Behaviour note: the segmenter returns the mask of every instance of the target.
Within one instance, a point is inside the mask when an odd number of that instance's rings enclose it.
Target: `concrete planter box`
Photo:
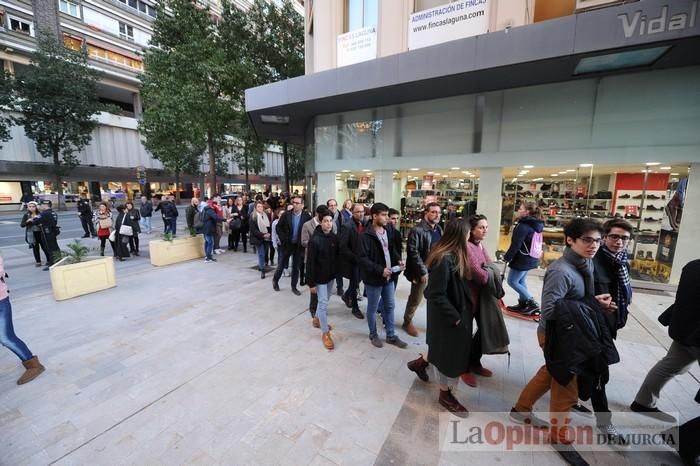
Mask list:
[[[58,301],[63,300],[111,288],[116,286],[115,269],[113,257],[87,257],[78,263],[71,263],[69,258],[65,258],[50,267],[50,276],[54,297]]]
[[[198,235],[194,237],[190,236],[176,239],[172,241],[158,240],[153,240],[149,242],[150,263],[155,266],[163,266],[204,257],[204,239],[202,235]]]

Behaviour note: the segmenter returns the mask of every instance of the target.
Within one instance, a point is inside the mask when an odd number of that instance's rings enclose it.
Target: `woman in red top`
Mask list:
[[[481,291],[488,283],[488,273],[484,265],[492,262],[482,242],[486,235],[488,228],[488,221],[484,215],[476,214],[469,217],[470,234],[468,242],[468,249],[471,273],[471,278],[468,282],[472,295],[472,300],[474,304],[474,315],[478,328],[472,339],[472,344],[470,354],[470,370],[461,376],[462,380],[469,386],[476,387],[477,383],[474,374],[489,378],[494,374],[488,369],[483,367],[480,360],[482,356],[479,305],[479,299]]]

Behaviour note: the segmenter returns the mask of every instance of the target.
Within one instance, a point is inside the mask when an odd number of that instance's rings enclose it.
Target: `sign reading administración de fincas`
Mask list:
[[[337,66],[340,67],[374,59],[377,57],[377,35],[376,26],[372,26],[342,34],[337,36]]]
[[[449,41],[487,33],[489,22],[489,0],[461,0],[415,13],[409,18],[408,33],[408,49],[412,50]]]

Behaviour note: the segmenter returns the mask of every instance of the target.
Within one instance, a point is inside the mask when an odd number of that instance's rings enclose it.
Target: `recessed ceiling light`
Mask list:
[[[681,174],[677,173],[670,173],[670,175],[674,176],[678,176]]]
[[[468,176],[471,178],[475,177],[475,175],[471,174]]]
[[[568,173],[575,172],[575,169],[569,169],[565,171]]]
[[[410,171],[417,171],[420,169],[418,168],[410,168]]]
[[[524,173],[525,174],[529,173],[529,170],[521,170],[520,173]]]
[[[523,168],[528,169],[534,168],[534,165],[524,165]]]
[[[553,177],[557,177],[560,175],[557,173],[555,173],[550,175]]]
[[[561,174],[565,174],[568,172],[564,171],[561,171],[557,173]]]
[[[537,181],[541,181],[544,179],[542,178],[536,178],[531,181],[535,182]]]
[[[672,167],[670,166],[663,166],[658,168],[661,170],[671,170]]]
[[[396,172],[393,172],[393,175],[397,175],[400,173]]]
[[[594,165],[591,163],[582,163],[584,164],[580,164],[579,166],[584,168],[591,167]]]
[[[460,167],[452,167],[451,170],[460,170]]]
[[[511,183],[513,183],[517,180],[517,176],[515,179],[514,177],[511,181]]]
[[[434,174],[434,172],[432,171],[428,171],[427,174],[430,175]]]
[[[447,175],[442,175],[442,177],[446,178],[447,177],[449,176]]]
[[[369,169],[362,169],[363,172],[371,172],[371,170]]]
[[[342,173],[348,173],[351,171],[349,170],[342,170]]]
[[[441,176],[441,173],[435,173],[435,176]]]
[[[644,164],[647,166],[657,166],[661,164],[658,162],[648,162]]]
[[[653,170],[644,169],[640,171],[643,173],[651,173],[652,171]]]

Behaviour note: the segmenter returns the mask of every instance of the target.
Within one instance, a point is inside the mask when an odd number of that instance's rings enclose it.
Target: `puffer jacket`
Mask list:
[[[542,233],[544,226],[543,221],[531,216],[527,216],[520,219],[513,232],[510,246],[503,259],[509,263],[509,267],[514,270],[525,271],[537,268],[540,260],[529,255],[529,250],[534,232]]]
[[[335,281],[337,260],[339,256],[339,243],[337,235],[332,232],[325,234],[319,224],[316,228],[307,246],[306,279],[310,287]]]

